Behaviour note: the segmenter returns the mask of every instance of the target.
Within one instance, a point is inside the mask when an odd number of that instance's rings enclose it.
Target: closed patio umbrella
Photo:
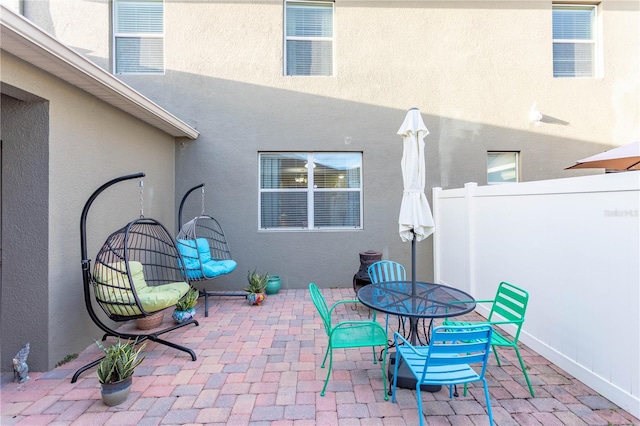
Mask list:
[[[615,170],[640,170],[640,141],[626,145],[611,149],[602,153],[576,161],[578,163],[565,169],[593,168],[603,168]]]
[[[424,139],[429,133],[422,119],[420,112],[417,108],[411,108],[408,112],[403,123],[397,133],[403,137],[403,154],[401,162],[404,189],[399,218],[399,233],[403,242],[415,240],[419,242],[434,233],[434,222],[427,198],[424,193],[425,183],[425,174]]]
[[[428,201],[424,193],[425,183],[425,174],[424,139],[429,133],[422,119],[420,112],[417,108],[411,108],[408,112],[403,123],[397,133],[403,137],[403,154],[401,162],[404,189],[399,217],[399,233],[403,242],[412,241],[412,294],[416,293],[416,243],[430,236],[435,230],[433,218]]]

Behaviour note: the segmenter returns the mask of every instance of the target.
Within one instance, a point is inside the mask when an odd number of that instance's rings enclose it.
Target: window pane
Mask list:
[[[286,75],[293,75],[322,76],[328,76],[332,74],[333,65],[332,62],[333,55],[332,50],[332,41],[289,40],[286,42],[287,58],[287,66]]]
[[[307,154],[262,154],[260,157],[260,171],[261,169],[260,184],[262,189],[301,188],[306,188],[308,183]]]
[[[594,60],[594,45],[589,43],[582,43],[578,44],[570,43],[554,43],[553,48],[553,58],[554,56],[553,73],[554,77],[590,77],[594,75],[594,69],[595,65]]]
[[[158,38],[121,38],[119,37],[115,39],[116,63],[116,73],[162,73],[164,68],[163,59],[163,40]]]
[[[553,12],[553,39],[578,40],[593,40],[593,26],[594,8],[590,7],[589,8],[569,7],[565,8],[561,7],[554,7]]]
[[[487,181],[489,184],[493,184],[513,182],[518,182],[517,163],[517,152],[495,152],[493,153],[488,153],[487,160]]]
[[[553,7],[553,77],[594,77],[596,72],[595,59],[595,14],[596,8],[592,6],[582,6],[562,5]]]
[[[362,176],[362,154],[345,152],[321,153],[259,153],[260,173],[260,185],[259,189],[260,199],[260,229],[326,229],[361,228]]]
[[[360,226],[360,192],[346,191],[337,192],[333,191],[324,191],[314,193],[314,226],[317,228],[330,227],[334,228],[339,227],[348,227],[352,228]]]
[[[308,224],[307,220],[308,216],[307,209],[307,192],[261,192],[261,228],[306,228]]]
[[[142,0],[132,1],[118,0],[115,5],[115,29],[116,33],[143,34],[163,34],[163,4],[162,0]]]
[[[332,4],[321,4],[315,5],[295,3],[288,2],[286,8],[286,36],[309,37],[332,37]]]
[[[360,188],[361,154],[347,154],[315,154],[313,158],[316,167],[313,168],[314,174],[314,185],[318,188]]]

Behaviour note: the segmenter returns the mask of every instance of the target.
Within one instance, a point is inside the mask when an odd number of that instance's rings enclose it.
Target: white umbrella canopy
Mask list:
[[[615,148],[593,156],[578,160],[576,164],[565,169],[593,168],[603,168],[615,170],[640,170],[640,141]]]
[[[420,111],[416,108],[410,108],[400,128],[397,133],[403,137],[403,153],[401,164],[404,188],[399,217],[399,233],[403,242],[414,240],[420,241],[430,236],[435,230],[434,222],[428,201],[424,193],[425,185],[425,174],[424,139],[429,132],[423,121]]]

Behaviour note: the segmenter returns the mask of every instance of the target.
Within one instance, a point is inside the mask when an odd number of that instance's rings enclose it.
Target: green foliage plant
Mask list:
[[[181,311],[186,311],[194,307],[197,303],[199,295],[198,289],[192,288],[176,303],[176,310]]]
[[[254,293],[256,294],[260,293],[264,293],[269,277],[268,273],[261,275],[257,273],[255,268],[253,272],[249,271],[247,277],[249,285],[243,290],[250,294]]]
[[[98,341],[96,343],[105,353],[105,357],[100,361],[97,371],[97,375],[100,383],[113,383],[118,382],[127,378],[133,374],[135,369],[144,359],[146,355],[141,355],[141,351],[146,347],[146,342],[137,351],[135,348],[137,341],[133,341],[128,340],[123,343],[119,338],[116,343],[107,348]]]

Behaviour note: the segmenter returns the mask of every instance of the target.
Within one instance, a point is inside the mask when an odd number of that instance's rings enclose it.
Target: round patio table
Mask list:
[[[474,298],[464,291],[446,285],[424,282],[400,281],[390,281],[367,285],[358,290],[357,295],[360,302],[366,306],[377,311],[396,316],[408,317],[410,322],[409,335],[405,337],[410,341],[412,345],[428,343],[430,330],[434,319],[452,317],[465,314],[474,310],[476,305]],[[416,385],[416,381],[409,369],[400,365],[397,384],[399,387],[414,389]],[[388,374],[389,382],[393,380],[395,353],[390,355]],[[430,321],[426,332],[421,337],[418,327],[419,319]],[[438,391],[441,386],[426,386],[422,385],[421,389],[432,392]]]

